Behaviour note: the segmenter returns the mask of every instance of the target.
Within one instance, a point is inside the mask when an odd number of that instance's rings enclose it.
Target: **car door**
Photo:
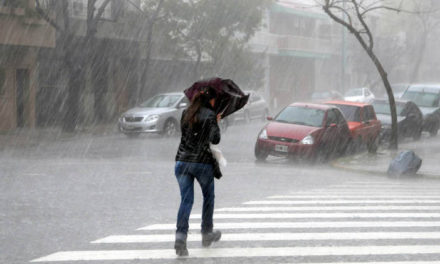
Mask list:
[[[332,152],[338,144],[340,142],[337,142],[339,138],[338,135],[338,118],[333,109],[328,109],[330,110],[327,110],[324,128],[324,132],[322,138],[322,145],[326,147],[326,151],[330,151]]]
[[[180,122],[182,115],[183,111],[188,107],[190,103],[187,97],[185,96],[183,96],[179,101],[177,105],[177,116],[175,116],[175,119],[179,121],[177,122]]]
[[[336,117],[337,123],[337,129],[336,142],[338,142],[339,151],[340,150],[345,149],[350,140],[351,136],[349,128],[347,122],[344,117],[343,113],[338,109],[333,109],[334,112]]]
[[[377,120],[373,107],[370,105],[364,107],[364,111],[365,136],[365,140],[367,141],[371,141],[375,139],[376,137],[380,132],[380,121]]]

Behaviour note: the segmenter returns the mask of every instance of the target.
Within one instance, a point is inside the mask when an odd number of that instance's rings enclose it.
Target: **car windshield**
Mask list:
[[[373,106],[376,113],[377,114],[391,115],[391,114],[390,106],[388,102],[378,101],[374,102],[373,101]],[[402,104],[396,103],[396,111],[397,115],[402,116],[403,111],[404,107],[404,104]]]
[[[174,105],[181,97],[181,95],[157,95],[140,104],[139,107],[148,108],[159,108],[170,107]]]
[[[289,106],[280,112],[275,119],[275,121],[285,123],[297,124],[316,127],[321,127],[323,122],[324,112],[323,110],[316,109],[308,107],[296,106]]]
[[[345,94],[345,96],[349,97],[352,96],[362,96],[362,89],[360,88],[358,89],[354,89],[348,90]]]
[[[360,107],[349,105],[342,105],[336,104],[336,106],[340,109],[344,116],[347,121],[354,122],[361,122],[360,115]]]
[[[439,100],[439,94],[437,93],[432,93],[421,91],[406,91],[402,97],[403,99],[408,100],[414,102],[417,106],[422,107],[434,107],[438,106]]]

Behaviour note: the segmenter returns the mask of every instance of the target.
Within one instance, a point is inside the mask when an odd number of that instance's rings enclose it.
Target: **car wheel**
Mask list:
[[[177,133],[177,124],[174,120],[170,119],[165,122],[164,127],[162,133],[162,135],[168,137],[172,137],[176,135]]]
[[[368,148],[368,152],[371,153],[376,153],[379,145],[379,136],[376,136],[374,139],[369,142],[367,146]]]
[[[362,141],[361,137],[357,137],[357,138],[351,141],[350,148],[350,154],[354,154],[360,151],[360,150],[362,146]]]
[[[415,133],[414,132],[413,139],[417,141],[418,140],[420,140],[422,133],[422,129],[418,129]]]
[[[269,153],[265,151],[263,151],[260,147],[259,149],[258,144],[256,144],[255,149],[255,156],[258,162],[259,161],[265,161],[269,155]]]
[[[430,134],[430,136],[436,136],[438,133],[439,125],[438,123],[434,125],[429,132]]]

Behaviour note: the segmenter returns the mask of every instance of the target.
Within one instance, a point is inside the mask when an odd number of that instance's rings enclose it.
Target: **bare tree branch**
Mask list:
[[[57,30],[60,31],[62,31],[62,29],[49,15],[49,14],[44,11],[41,7],[39,0],[35,0],[36,2],[36,10],[41,17],[53,27]]]
[[[95,21],[99,21],[101,18],[105,10],[105,9],[111,0],[105,0],[101,5],[98,10],[97,13],[94,18]]]
[[[353,5],[354,5],[359,22],[360,22],[365,30],[368,37],[369,47],[370,50],[373,50],[374,44],[374,42],[373,37],[369,28],[364,19],[364,18],[360,12],[360,10],[358,4],[357,5],[356,0],[352,0]]]

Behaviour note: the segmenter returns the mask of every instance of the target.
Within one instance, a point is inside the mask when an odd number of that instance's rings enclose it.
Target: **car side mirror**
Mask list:
[[[273,117],[269,116],[267,116],[267,120],[269,121],[273,121],[274,120]]]
[[[185,108],[189,105],[186,103],[180,103],[178,106],[178,108]]]

